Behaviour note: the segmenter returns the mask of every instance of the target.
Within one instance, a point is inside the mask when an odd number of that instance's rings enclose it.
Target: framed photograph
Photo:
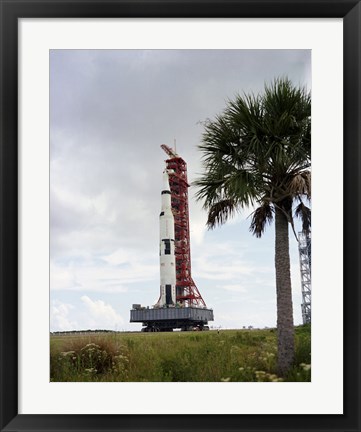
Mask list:
[[[361,4],[356,1],[294,2],[274,0],[218,2],[89,1],[59,2],[52,0],[19,2],[0,0],[1,54],[1,315],[1,348],[0,431],[28,430],[181,431],[360,431],[360,204],[360,52]],[[263,233],[266,222],[259,222],[257,208],[246,225],[221,231],[205,241],[206,224],[212,225],[203,210],[192,210],[190,224],[179,190],[188,180],[182,157],[188,162],[188,179],[193,186],[202,185],[198,172],[201,168],[200,139],[204,142],[234,114],[233,97],[273,90],[267,85],[291,82],[305,86],[305,119],[300,130],[304,142],[312,141],[306,161],[312,160],[312,335],[309,326],[311,318],[310,279],[299,279],[299,261],[303,254],[297,242],[291,257],[297,268],[297,295],[292,290],[297,363],[289,374],[282,373],[280,343],[276,354],[268,343],[281,337],[282,321],[276,325],[276,294],[274,278],[274,238],[262,249],[270,251],[271,267],[252,246],[247,236]],[[182,368],[174,369],[175,354],[137,374],[126,362],[144,362],[127,332],[138,330],[146,331],[210,330],[206,333],[171,334],[176,337],[187,336],[203,355],[203,367],[195,367],[195,351],[181,358]],[[119,336],[128,347],[113,352],[102,377],[92,355],[108,353],[94,344],[53,349],[54,333],[86,330],[110,329],[114,340]],[[308,231],[309,214],[300,196],[311,196],[309,164],[304,163],[301,170],[302,190],[294,192],[301,202],[296,213],[302,214],[302,229],[292,225],[289,236]],[[286,214],[284,200],[274,200],[274,188],[261,206],[270,221],[278,212]],[[189,228],[192,241],[193,276],[201,287],[179,288],[187,273],[190,278],[190,252],[181,247],[189,243]],[[216,371],[215,352],[224,352],[235,368]],[[196,304],[205,316],[194,315],[190,326],[177,316]],[[266,358],[246,345],[258,330]],[[233,211],[230,206],[216,215],[214,226]],[[68,366],[82,363],[81,375],[70,375]],[[240,363],[242,348],[248,350],[253,363]],[[165,309],[169,321],[147,317]],[[204,335],[213,340],[217,348],[206,348],[201,342]],[[165,214],[172,218],[176,231],[166,229]],[[294,138],[280,139],[290,152]],[[243,143],[248,134],[237,131],[237,142]],[[157,341],[164,333],[140,336]],[[306,241],[309,269],[311,273],[311,250]],[[252,264],[252,254],[258,254],[258,267]],[[220,171],[228,183],[232,174]],[[213,311],[219,327],[212,327]],[[190,200],[196,201],[197,194],[190,191]],[[284,250],[276,245],[276,258]],[[227,338],[227,329],[238,329]],[[160,269],[160,293],[156,287]],[[176,227],[188,225],[186,232]],[[249,104],[258,102],[250,96]]]

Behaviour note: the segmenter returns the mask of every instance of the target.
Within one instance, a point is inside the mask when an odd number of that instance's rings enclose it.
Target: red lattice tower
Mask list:
[[[169,180],[171,195],[171,201],[175,224],[175,246],[176,268],[176,301],[186,306],[207,307],[193,280],[191,274],[190,234],[189,223],[188,190],[189,185],[187,181],[187,163],[169,147],[161,144],[161,148],[171,157],[166,160],[167,168],[169,171]]]

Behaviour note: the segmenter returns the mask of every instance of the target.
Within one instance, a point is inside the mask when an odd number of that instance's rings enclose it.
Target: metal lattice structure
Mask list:
[[[300,268],[301,278],[302,300],[302,314],[303,324],[311,323],[311,236],[310,232],[299,232],[299,246]]]
[[[188,189],[189,185],[187,179],[187,163],[169,147],[161,144],[161,148],[166,152],[169,157],[166,161],[166,164],[169,175],[169,183],[171,194],[171,204],[174,217],[175,231],[175,246],[176,268],[176,301],[185,307],[207,307],[191,276],[190,230],[189,223]]]

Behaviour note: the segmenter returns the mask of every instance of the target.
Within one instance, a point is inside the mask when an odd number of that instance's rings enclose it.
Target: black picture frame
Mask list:
[[[326,431],[353,432],[360,431],[360,343],[361,339],[360,326],[360,170],[361,163],[360,152],[361,114],[360,99],[361,59],[361,3],[353,0],[204,0],[76,0],[72,1],[50,0],[0,0],[1,56],[1,115],[0,119],[1,143],[1,204],[0,315],[1,321],[0,362],[0,429],[5,432],[16,431],[174,431],[274,431]],[[18,415],[18,173],[18,18],[105,18],[110,17],[179,18],[195,17],[222,18],[236,17],[254,18],[342,18],[344,42],[344,201],[343,206],[344,230],[344,415],[90,415]]]

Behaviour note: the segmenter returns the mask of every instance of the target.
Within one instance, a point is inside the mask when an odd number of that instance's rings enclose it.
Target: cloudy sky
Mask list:
[[[94,329],[139,330],[140,324],[129,324],[129,311],[132,304],[153,305],[159,297],[159,264],[158,243],[160,200],[165,154],[159,146],[164,143],[173,146],[176,139],[177,152],[187,161],[189,182],[195,180],[201,171],[201,154],[197,148],[202,136],[202,121],[223,111],[226,101],[238,93],[261,92],[265,84],[280,76],[288,76],[293,82],[311,88],[311,52],[307,50],[51,50],[50,55],[50,203],[51,209],[50,230],[50,298],[50,330]],[[227,328],[276,326],[276,312],[274,261],[274,226],[270,227],[262,239],[254,238],[249,231],[248,211],[221,227],[208,232],[205,227],[206,215],[201,203],[194,200],[195,189],[191,186],[189,193],[192,265],[192,276],[208,307],[214,308],[215,321],[210,325]],[[297,244],[290,233],[294,310],[295,324],[301,324],[301,291]]]

